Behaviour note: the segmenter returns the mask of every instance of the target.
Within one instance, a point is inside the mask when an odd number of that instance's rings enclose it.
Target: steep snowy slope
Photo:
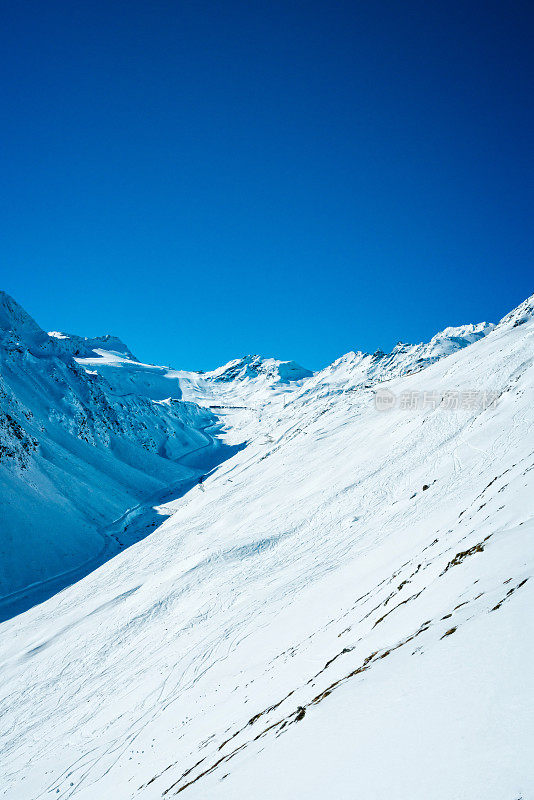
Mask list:
[[[251,434],[249,444],[187,494],[165,505],[169,518],[152,534],[44,604],[2,625],[0,651],[3,772],[0,787],[5,797],[27,800],[50,796],[80,800],[173,797],[272,800],[311,798],[423,800],[529,800],[534,790],[534,638],[532,634],[534,502],[534,320],[533,297],[480,340],[413,374],[387,374],[387,381],[342,392],[340,380],[329,394],[324,378],[312,392],[303,385],[287,395],[273,390],[274,401],[245,407],[240,381],[230,382],[224,414],[229,442],[243,425]],[[199,377],[188,384],[188,392],[212,391],[214,382]],[[386,388],[394,403],[385,411],[375,401]]]
[[[56,334],[49,336],[7,295],[0,293],[0,501],[2,509],[2,527],[0,533],[0,619],[57,590],[118,550],[144,531],[132,531],[119,540],[108,527],[118,516],[171,484],[186,487],[197,481],[199,464],[203,472],[220,460],[223,452],[210,434],[217,422],[210,410],[180,401],[179,381],[162,368],[139,364],[123,343],[112,337],[89,340]],[[102,349],[103,344],[122,349],[122,355]],[[147,518],[143,522],[145,532],[152,529],[155,522]],[[190,454],[198,453],[202,462],[195,463]],[[72,356],[79,353],[79,364]]]

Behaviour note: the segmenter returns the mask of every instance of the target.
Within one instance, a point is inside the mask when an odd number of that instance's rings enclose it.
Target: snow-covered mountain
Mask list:
[[[402,375],[418,372],[440,359],[461,349],[487,335],[496,326],[484,322],[456,327],[450,327],[436,334],[428,343],[412,344],[398,343],[388,355],[379,349],[373,354],[358,352],[349,352],[315,374],[293,361],[284,362],[253,355],[234,360],[211,372],[203,373],[178,372],[184,397],[202,403],[209,402],[220,408],[217,404],[239,404],[253,408],[266,407],[272,409],[282,397],[284,406],[294,398],[309,397],[313,399],[326,395],[352,391]]]
[[[133,361],[137,360],[125,343],[117,337],[109,334],[103,336],[90,338],[78,336],[73,334],[68,334],[57,331],[51,331],[47,334],[57,341],[57,345],[64,351],[75,357],[86,358],[93,358],[100,353],[104,352]]]
[[[281,382],[286,383],[290,381],[300,380],[312,376],[312,372],[302,367],[294,361],[280,361],[273,358],[263,358],[258,355],[250,355],[237,359],[211,372],[204,374],[207,379],[219,382],[226,382],[238,380],[251,380],[262,377],[272,382]]]
[[[399,342],[389,354],[379,350],[372,354],[360,352],[349,352],[315,375],[313,380],[306,383],[303,392],[316,397],[318,393],[325,394],[357,390],[404,375],[421,371],[442,358],[460,350],[487,335],[496,326],[483,322],[475,325],[471,324],[458,327],[450,327],[436,334],[428,343],[410,344]]]
[[[48,458],[59,471],[63,452],[75,451],[76,479],[90,485],[88,452],[117,461],[126,444],[171,469],[185,469],[183,460],[158,451],[175,438],[171,430],[153,451],[142,447],[123,421],[106,442],[105,415],[84,390],[95,382],[113,409],[125,402],[129,421],[153,407],[163,414],[188,413],[184,436],[201,437],[203,424],[216,436],[206,451],[226,444],[228,458],[203,478],[145,503],[113,525],[112,534],[130,544],[128,525],[140,540],[49,600],[1,624],[0,747],[3,757],[0,796],[28,800],[49,796],[76,800],[186,797],[201,800],[368,798],[372,800],[529,800],[534,790],[533,744],[534,640],[532,627],[534,506],[534,295],[497,324],[448,328],[425,345],[399,345],[389,354],[351,353],[312,376],[249,356],[205,375],[140,365],[129,351],[85,344],[58,356],[57,345],[16,307],[0,318],[4,332],[2,372],[15,411],[11,415],[29,441],[18,458],[1,468],[19,481],[5,497],[17,497],[27,475],[44,475]],[[78,427],[68,427],[70,388],[84,409],[93,410],[94,441],[80,441]],[[105,493],[87,491],[79,507],[102,514]],[[179,384],[182,401],[162,399],[167,382]],[[142,539],[141,528],[159,509],[161,524]],[[71,444],[47,456],[61,429]],[[58,390],[42,359],[60,375]],[[138,491],[151,470],[143,466]],[[64,414],[57,424],[51,407]]]
[[[218,422],[209,410],[181,400],[179,380],[166,369],[138,363],[124,344],[112,336],[92,339],[45,333],[14,300],[2,292],[0,299],[0,496],[2,507],[0,587],[0,618],[70,582],[80,569],[84,573],[129,542],[128,537],[111,536],[110,524],[128,510],[171,485],[187,486],[209,467],[222,456],[220,443],[212,436]],[[110,352],[102,345],[117,348]]]

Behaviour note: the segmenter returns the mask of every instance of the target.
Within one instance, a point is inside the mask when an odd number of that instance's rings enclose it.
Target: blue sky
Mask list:
[[[144,360],[206,370],[249,351],[295,360],[317,369],[349,349],[389,349],[398,341],[426,340],[439,328],[468,321],[495,320],[534,291],[533,180],[534,59],[532,55],[533,11],[529,3],[378,2],[222,2],[53,2],[7,3],[0,33],[2,107],[1,284],[45,327],[90,335],[115,332]]]

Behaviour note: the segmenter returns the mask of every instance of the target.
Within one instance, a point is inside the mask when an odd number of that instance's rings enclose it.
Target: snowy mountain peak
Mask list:
[[[534,294],[533,294],[518,306],[502,318],[498,324],[498,327],[515,327],[525,323],[534,316]]]
[[[282,361],[272,358],[264,358],[258,355],[248,355],[239,359],[233,360],[213,371],[205,374],[205,377],[220,382],[227,382],[237,380],[253,379],[263,376],[272,381],[285,383],[304,379],[313,375],[312,371],[304,368],[294,361]]]
[[[15,342],[20,342],[28,346],[42,346],[48,339],[47,335],[33,319],[10,295],[3,291],[0,291],[0,335],[4,341],[7,338]]]
[[[474,324],[473,323],[455,327],[450,326],[439,332],[433,337],[431,341],[437,341],[445,338],[462,340],[469,339],[474,336],[479,337],[485,335],[495,327],[494,323],[481,322]]]
[[[474,324],[473,323],[455,327],[450,326],[439,332],[434,335],[426,347],[426,357],[439,358],[450,354],[482,338],[492,331],[495,327],[494,323],[481,322]]]

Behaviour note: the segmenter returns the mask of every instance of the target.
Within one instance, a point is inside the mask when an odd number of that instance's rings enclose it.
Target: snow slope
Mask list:
[[[191,485],[223,457],[223,450],[213,436],[218,423],[211,411],[181,400],[179,381],[166,369],[138,363],[125,345],[113,336],[90,340],[59,334],[47,335],[11,297],[0,292],[0,501],[2,508],[2,527],[0,533],[0,620],[63,587],[154,527],[154,520],[144,519],[143,528],[117,538],[112,523],[126,512],[172,485],[175,493]],[[119,349],[113,352],[102,349],[103,344]]]
[[[232,444],[246,430],[249,443],[188,493],[165,504],[166,520],[151,534],[48,601],[1,625],[1,796],[29,800],[51,796],[79,800],[171,797],[272,800],[311,798],[423,800],[528,800],[534,796],[534,638],[532,634],[534,502],[534,298],[529,299],[483,337],[420,370],[419,354],[397,353],[396,365],[375,371],[376,361],[351,360],[287,388],[250,385],[259,379],[223,381],[192,373],[182,374],[182,393],[220,406],[224,439]],[[385,385],[394,396],[424,392],[433,398],[460,391],[462,403],[450,409],[445,402],[379,411],[374,396]],[[494,392],[498,401],[480,406],[473,390]]]

